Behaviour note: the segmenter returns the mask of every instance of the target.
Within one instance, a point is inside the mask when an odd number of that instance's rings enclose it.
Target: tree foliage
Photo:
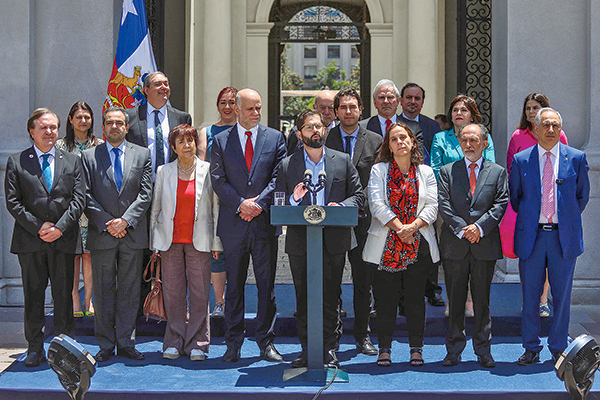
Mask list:
[[[319,69],[317,75],[314,79],[320,89],[340,90],[343,87],[351,87],[358,90],[360,87],[360,69],[359,65],[352,70],[349,79],[345,70],[341,70],[336,61],[332,60],[329,64]]]

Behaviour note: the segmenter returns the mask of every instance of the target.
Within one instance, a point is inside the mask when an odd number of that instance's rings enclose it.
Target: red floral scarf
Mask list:
[[[416,166],[412,164],[407,175],[403,175],[395,161],[394,160],[388,169],[387,180],[387,194],[391,208],[402,224],[409,224],[414,222],[417,216],[417,212],[419,193],[419,184],[416,172]],[[388,233],[381,261],[378,269],[390,272],[406,270],[407,266],[417,261],[417,252],[421,237],[418,230],[414,235],[415,241],[411,244],[403,243],[395,231],[390,230]]]

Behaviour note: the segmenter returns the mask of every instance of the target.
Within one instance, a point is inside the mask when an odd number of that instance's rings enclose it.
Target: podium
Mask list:
[[[323,357],[323,228],[327,226],[346,227],[352,227],[358,225],[358,207],[328,206],[271,206],[271,225],[306,226],[307,254],[307,346],[308,368],[295,368],[284,371],[283,380],[322,382],[329,381],[335,375],[335,382],[348,382],[348,374],[344,371],[338,369],[337,373],[332,368],[324,368]]]

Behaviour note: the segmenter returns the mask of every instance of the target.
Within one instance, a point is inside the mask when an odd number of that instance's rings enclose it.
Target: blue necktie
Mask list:
[[[43,160],[42,165],[42,169],[43,175],[47,185],[48,191],[51,191],[52,187],[52,172],[50,166],[49,160],[50,154],[43,154],[42,156]]]
[[[115,156],[114,167],[113,169],[115,181],[117,185],[118,190],[120,191],[122,182],[123,174],[121,162],[120,158],[120,154],[121,150],[118,148],[113,148],[112,151],[113,151]]]
[[[163,134],[161,124],[159,118],[159,110],[154,110],[155,116],[154,122],[155,124],[155,135],[156,157],[156,168],[157,170],[159,166],[164,164],[164,151]]]

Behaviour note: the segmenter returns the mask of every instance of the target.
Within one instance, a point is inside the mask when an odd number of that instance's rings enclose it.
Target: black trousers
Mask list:
[[[473,346],[476,355],[490,354],[491,332],[491,322],[489,302],[490,290],[496,260],[476,260],[469,249],[467,256],[460,260],[443,259],[445,281],[449,305],[449,330],[446,340],[447,353],[461,354],[466,345],[465,326],[465,304],[467,296],[469,281],[473,300],[474,316]]]
[[[228,347],[239,349],[243,343],[245,332],[245,287],[250,257],[252,256],[253,267],[258,293],[255,339],[258,346],[262,349],[275,338],[274,329],[276,317],[276,309],[274,287],[276,268],[277,236],[261,237],[253,234],[249,234],[241,239],[222,238],[223,247],[227,255],[225,262],[227,281],[225,300],[225,318],[226,328],[225,341]]]
[[[348,256],[351,266],[353,285],[353,303],[355,318],[353,330],[356,341],[360,341],[370,333],[369,320],[371,309],[371,288],[374,275],[377,269],[376,265],[364,261],[362,255],[366,239],[362,240],[357,236],[358,246],[348,252]]]
[[[42,251],[30,253],[19,253],[18,257],[21,268],[24,296],[24,327],[25,337],[28,342],[28,351],[42,351],[44,336],[42,330],[45,324],[44,306],[45,294],[49,279],[51,283],[52,298],[54,303],[54,335],[64,334],[71,335],[74,327],[72,296],[74,273],[74,254],[67,254],[49,248]]]
[[[324,350],[327,351],[335,348],[340,332],[341,323],[338,310],[341,294],[341,284],[345,260],[345,253],[333,254],[328,253],[324,247],[323,252],[323,342]],[[298,335],[303,349],[307,349],[307,266],[306,255],[300,256],[288,255],[296,294]]]
[[[417,260],[414,264],[409,265],[404,271],[390,272],[377,269],[373,281],[373,289],[377,314],[377,331],[379,348],[391,348],[391,344],[396,321],[398,302],[401,296],[403,296],[405,314],[407,321],[409,341],[410,347],[422,347],[425,327],[425,286],[431,270],[436,265],[432,262],[428,242],[421,236]]]

